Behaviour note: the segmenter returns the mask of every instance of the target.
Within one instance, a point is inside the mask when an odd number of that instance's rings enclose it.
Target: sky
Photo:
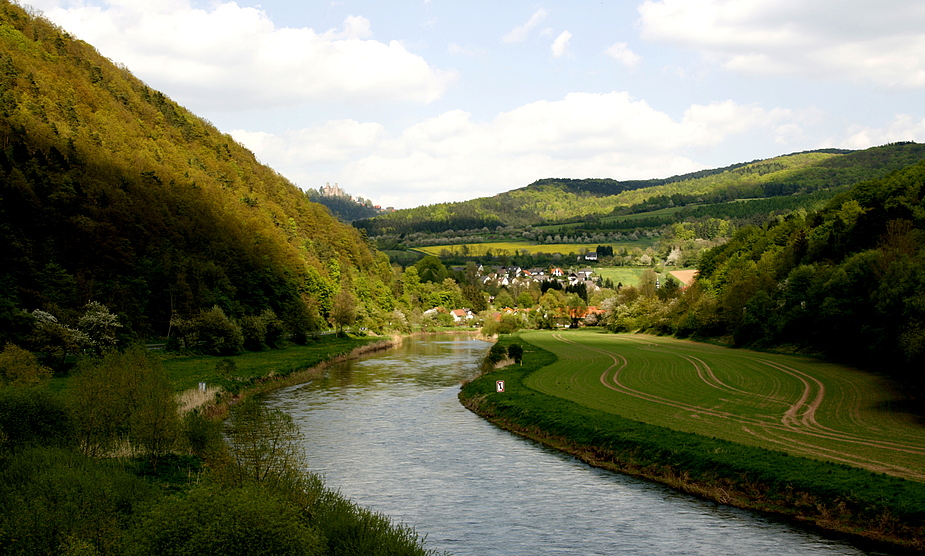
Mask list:
[[[860,149],[897,141],[925,141],[925,3],[920,0],[552,0],[548,1],[354,0],[34,0],[26,2],[58,25],[249,148],[261,160],[304,189],[337,183],[348,192],[380,205],[401,208],[490,196],[545,178],[658,178],[807,150],[831,147]]]

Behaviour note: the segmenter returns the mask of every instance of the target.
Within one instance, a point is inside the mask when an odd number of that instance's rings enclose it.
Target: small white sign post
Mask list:
[[[499,393],[504,392],[505,385],[503,380],[497,380],[496,383],[496,391]]]

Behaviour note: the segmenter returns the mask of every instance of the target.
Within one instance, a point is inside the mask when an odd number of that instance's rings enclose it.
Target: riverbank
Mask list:
[[[811,527],[890,547],[890,551],[925,551],[925,485],[851,467],[809,459],[650,425],[596,410],[530,389],[522,383],[529,374],[556,361],[555,355],[530,344],[521,366],[511,366],[489,373],[463,386],[459,400],[469,409],[507,430],[572,454],[594,466],[649,479],[716,502],[775,514]],[[496,392],[496,380],[505,380],[505,392]],[[512,342],[511,337],[501,337],[501,344]]]
[[[262,352],[252,352],[230,357],[205,356],[169,358],[162,362],[186,411],[198,409],[209,417],[223,418],[227,415],[228,407],[251,397],[269,392],[275,389],[303,383],[319,377],[330,365],[367,354],[392,348],[401,344],[402,336],[377,338],[373,337],[357,338],[329,338],[310,346],[293,346],[285,349]]]

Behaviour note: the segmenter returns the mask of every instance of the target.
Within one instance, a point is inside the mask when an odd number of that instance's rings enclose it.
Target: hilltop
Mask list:
[[[550,223],[599,221],[614,216],[639,213],[672,207],[714,205],[742,199],[791,198],[790,205],[801,205],[793,200],[830,191],[828,197],[857,183],[878,178],[925,159],[925,146],[913,143],[897,143],[859,151],[827,149],[797,153],[660,179],[621,181],[610,179],[575,179],[553,178],[538,180],[524,187],[489,197],[454,203],[445,203],[400,210],[373,218],[354,222],[355,226],[366,231],[370,237],[425,232],[435,233],[450,230],[473,230],[483,228],[537,226]]]

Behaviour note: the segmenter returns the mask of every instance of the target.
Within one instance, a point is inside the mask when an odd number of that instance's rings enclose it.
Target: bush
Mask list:
[[[240,321],[243,340],[243,347],[250,351],[261,351],[267,348],[265,342],[267,330],[266,324],[260,316],[245,316]]]
[[[211,309],[202,311],[193,322],[194,333],[197,341],[197,347],[205,353],[215,355],[233,355],[239,353],[244,348],[244,337],[240,326],[227,317],[221,307],[215,306]]]
[[[278,349],[282,347],[286,336],[286,327],[284,322],[279,318],[273,310],[268,308],[262,313],[260,317],[264,324],[265,328],[265,336],[264,341],[267,346],[274,349]]]
[[[327,540],[327,554],[340,555],[386,556],[390,555],[425,556],[436,554],[423,548],[423,541],[414,530],[406,526],[393,524],[388,517],[357,506],[336,492],[327,492],[312,509],[314,516],[313,521]]]
[[[308,524],[294,505],[255,485],[224,489],[216,485],[195,487],[187,496],[165,499],[143,515],[129,533],[130,542],[126,553],[130,556],[241,556],[274,555],[311,556],[322,554],[324,542],[317,529]]]
[[[7,449],[15,449],[29,444],[44,445],[63,445],[70,442],[71,424],[68,413],[63,403],[47,391],[33,389],[8,387],[0,389],[0,429]]]
[[[36,357],[30,352],[10,343],[0,353],[0,388],[4,385],[37,385],[47,382],[51,377],[52,373],[50,368],[40,365]]]
[[[6,555],[21,556],[74,553],[85,554],[119,554],[124,530],[136,509],[157,494],[156,488],[109,462],[99,462],[64,449],[43,447],[23,450],[10,459],[0,470],[0,552]]]
[[[198,411],[191,411],[184,416],[182,423],[182,431],[188,448],[191,453],[199,457],[207,459],[225,452],[226,447],[222,431],[223,426],[220,421],[207,418]]]
[[[486,359],[492,364],[496,364],[505,358],[507,354],[505,347],[498,344],[494,344],[490,349]]]
[[[512,358],[516,363],[520,364],[522,360],[524,351],[523,346],[517,343],[508,345],[507,351],[508,357]]]
[[[121,353],[111,353],[100,359],[85,359],[80,362],[68,390],[77,440],[88,455],[103,455],[127,440],[143,448],[153,461],[170,451],[177,437],[179,429],[177,406],[172,386],[161,365],[139,345]]]

